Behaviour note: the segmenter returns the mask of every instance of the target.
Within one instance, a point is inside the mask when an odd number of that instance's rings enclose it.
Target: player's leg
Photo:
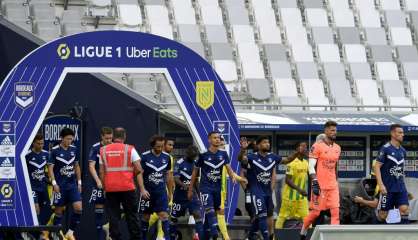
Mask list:
[[[308,215],[304,218],[303,223],[303,225],[300,233],[301,237],[301,239],[305,239],[307,232],[309,228],[321,214],[321,209],[325,207],[327,203],[323,200],[321,201],[323,195],[323,191],[321,191],[321,195],[319,196],[314,195],[312,191],[311,194],[311,200],[310,207],[311,205],[311,210]]]
[[[323,193],[325,193],[325,197],[327,204],[327,208],[331,209],[330,210],[331,216],[331,225],[339,225],[340,223],[340,214],[339,210],[340,204],[339,190],[340,189],[336,188],[332,190],[328,190]]]
[[[252,195],[252,199],[254,206],[254,207],[258,221],[258,227],[262,235],[264,240],[268,240],[269,239],[269,235],[267,219],[267,204],[265,200],[266,198],[263,196],[259,196],[255,194]]]
[[[401,224],[409,224],[409,206],[408,195],[407,191],[405,191],[397,194],[397,197],[395,205],[399,209],[401,217]]]
[[[97,238],[99,240],[104,240],[105,238],[105,233],[103,229],[103,225],[105,224],[104,215],[105,210],[104,209],[104,201],[105,203],[104,193],[103,189],[93,189],[91,195],[89,202],[95,205],[95,222]]]
[[[269,239],[274,239],[274,218],[273,220],[274,205],[273,201],[272,196],[267,196],[266,198],[265,196],[265,200],[267,211],[267,219],[269,235]]]
[[[164,239],[168,240],[170,238],[169,215],[168,196],[166,191],[163,192],[158,194],[155,194],[155,196],[153,196],[153,200],[151,202],[153,206],[153,211],[158,213],[159,219],[161,221],[162,229],[164,233]]]
[[[177,200],[175,197],[172,204],[171,204],[170,223],[170,237],[171,239],[175,239],[177,235],[177,230],[178,218],[185,215],[185,210],[188,206],[187,200]]]
[[[220,206],[221,197],[220,196],[220,192],[216,193],[210,192],[201,192],[201,199],[204,211],[205,211],[205,216],[207,225],[209,230],[209,234],[211,238],[216,239],[218,236],[218,229],[217,231],[218,225],[215,210],[219,210]],[[215,202],[217,206],[217,209],[215,209]]]
[[[280,208],[278,217],[275,224],[275,228],[278,229],[282,229],[285,221],[288,217],[290,215],[291,205],[291,201],[283,199],[281,202],[281,208]]]
[[[147,240],[147,232],[148,234],[150,216],[153,211],[151,209],[151,199],[147,199],[140,198],[140,209],[139,207],[142,216],[141,217],[141,226],[142,238],[143,240]],[[152,196],[149,197],[152,198]]]
[[[54,213],[52,219],[52,225],[57,226],[61,226],[62,222],[63,215],[65,210],[65,207],[67,203],[67,196],[66,192],[61,189],[60,192],[53,192],[53,197]],[[53,233],[52,235],[53,239],[58,239],[58,235],[61,235],[62,238],[64,238],[64,235],[61,229],[59,233]]]
[[[139,222],[138,207],[138,200],[137,193],[134,191],[128,191],[122,193],[122,204],[124,211],[127,225],[131,240],[136,240],[140,239],[141,233],[141,231],[139,227],[140,221]]]
[[[229,240],[229,237],[226,224],[225,217],[225,210],[224,212],[225,207],[226,197],[227,193],[225,189],[226,187],[225,185],[223,189],[221,191],[221,197],[220,208],[217,215],[218,226],[220,231],[222,235],[225,240]]]
[[[74,233],[76,230],[80,222],[82,211],[82,207],[81,194],[78,189],[76,186],[76,188],[72,188],[67,191],[68,193],[68,199],[70,203],[71,203],[73,208],[73,212],[70,219],[69,228],[65,236],[66,236],[68,240],[76,239],[74,237]]]
[[[199,239],[204,239],[204,231],[202,215],[200,200],[195,195],[189,204],[188,208],[191,215],[193,215],[195,222],[195,230],[199,237]]]
[[[380,194],[379,199],[378,208],[377,206],[378,212],[378,221],[382,222],[380,223],[385,223],[388,213],[388,211],[394,207],[394,204],[392,204],[392,198],[393,200],[392,193],[387,193],[386,195]]]

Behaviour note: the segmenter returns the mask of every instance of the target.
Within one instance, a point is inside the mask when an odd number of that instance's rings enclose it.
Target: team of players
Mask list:
[[[273,223],[273,204],[272,197],[276,176],[276,165],[281,162],[281,158],[270,152],[269,138],[261,137],[256,141],[257,153],[246,153],[248,144],[245,140],[241,141],[241,150],[239,158],[245,173],[239,176],[229,167],[230,160],[227,152],[221,149],[221,135],[212,131],[208,136],[209,147],[205,153],[199,154],[197,148],[192,146],[188,147],[184,158],[177,160],[174,165],[171,156],[164,152],[164,138],[154,138],[150,150],[141,154],[142,180],[139,184],[141,194],[140,209],[142,216],[142,224],[143,240],[147,235],[150,215],[156,212],[160,220],[165,239],[175,238],[177,219],[188,211],[195,219],[196,231],[200,239],[216,239],[218,235],[217,216],[221,209],[221,179],[224,166],[231,180],[240,182],[248,191],[253,210],[252,226],[249,239],[253,239],[259,230],[265,240],[272,237]],[[331,213],[331,224],[339,224],[339,192],[337,178],[337,164],[341,150],[335,141],[337,131],[335,122],[330,121],[325,124],[325,139],[315,143],[312,147],[309,156],[309,166],[303,159],[303,153],[307,147],[306,143],[301,143],[288,168],[286,183],[290,186],[283,191],[288,198],[281,207],[295,207],[297,216],[305,220],[301,232],[301,239],[305,238],[308,229],[322,211],[329,209]],[[75,134],[69,129],[63,129],[61,133],[62,142],[49,153],[43,150],[43,140],[41,135],[36,136],[31,150],[26,157],[32,186],[34,199],[37,213],[40,213],[40,205],[48,203],[47,180],[44,170],[45,164],[48,164],[48,174],[53,186],[54,224],[60,224],[66,204],[72,204],[73,212],[65,238],[74,239],[73,233],[79,223],[82,209],[81,202],[81,176],[77,153],[72,143]],[[400,125],[391,125],[391,140],[381,148],[375,170],[381,194],[379,208],[380,221],[384,220],[389,210],[395,207],[400,209],[402,223],[406,223],[408,214],[408,200],[404,180],[403,167],[406,151],[400,145],[403,139],[403,132]],[[97,174],[97,165],[100,147],[111,143],[112,135],[111,129],[103,128],[100,142],[92,146],[89,157],[90,163],[89,170],[98,187],[93,190],[91,199],[95,204],[96,224],[100,240],[104,237],[103,231],[104,197],[103,186]],[[306,201],[307,189],[305,174],[308,169],[312,184],[310,210],[307,216],[307,207],[294,201]],[[288,214],[285,210],[281,212],[276,226],[281,227]],[[174,195],[170,194],[170,187],[168,183],[172,178],[175,183]],[[197,184],[200,172],[200,185]],[[171,210],[168,204],[172,201]]]

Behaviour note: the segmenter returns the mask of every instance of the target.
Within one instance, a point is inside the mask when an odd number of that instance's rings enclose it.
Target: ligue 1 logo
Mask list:
[[[59,57],[63,60],[65,60],[69,58],[71,52],[69,46],[68,48],[67,44],[63,43],[59,45],[57,49],[57,53]]]

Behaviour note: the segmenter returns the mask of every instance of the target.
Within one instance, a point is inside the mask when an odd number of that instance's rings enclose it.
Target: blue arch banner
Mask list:
[[[127,73],[162,73],[166,76],[188,125],[190,131],[202,152],[207,149],[207,133],[218,128],[227,133],[229,149],[233,169],[238,172],[239,132],[235,112],[229,95],[221,79],[207,61],[188,48],[174,41],[150,34],[124,31],[99,31],[79,34],[58,39],[42,46],[30,53],[15,66],[8,75],[0,88],[0,161],[9,163],[0,168],[0,226],[31,226],[38,225],[24,156],[48,111],[67,73],[75,72],[80,73],[120,72]],[[231,221],[236,208],[239,186],[229,183],[227,210],[227,220]]]

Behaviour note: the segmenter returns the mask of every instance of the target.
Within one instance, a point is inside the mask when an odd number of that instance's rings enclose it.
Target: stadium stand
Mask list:
[[[417,87],[414,66],[418,60],[416,45],[418,26],[418,4],[414,1],[382,0],[378,1],[368,0],[343,1],[337,0],[320,1],[316,0],[234,1],[190,0],[72,0],[68,1],[56,0],[1,0],[1,14],[12,22],[46,41],[62,36],[88,31],[111,29],[148,32],[181,42],[191,48],[209,61],[221,76],[231,94],[241,95],[239,103],[245,105],[262,99],[269,105],[279,105],[287,101],[281,97],[292,97],[292,102],[307,106],[312,105],[352,105],[353,108],[332,108],[339,110],[362,110],[361,105],[383,105],[381,108],[365,108],[369,110],[391,110],[390,106],[398,105],[416,108]],[[324,68],[324,74],[307,75],[315,67],[320,73]],[[111,75],[111,78],[119,82],[120,77]],[[333,74],[327,71],[333,67],[337,68]],[[157,102],[167,96],[151,99]],[[135,91],[134,85],[126,85]]]

